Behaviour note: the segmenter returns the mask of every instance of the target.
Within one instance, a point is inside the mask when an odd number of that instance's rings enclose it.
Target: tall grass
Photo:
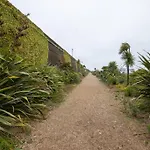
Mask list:
[[[28,118],[33,117],[39,117],[42,113],[42,109],[46,107],[43,102],[47,101],[50,97],[50,90],[48,89],[44,89],[44,88],[40,86],[45,84],[44,81],[38,79],[34,77],[34,75],[29,71],[27,66],[21,65],[23,64],[23,60],[19,59],[15,56],[12,54],[4,56],[0,55],[0,130],[4,132],[7,125],[8,126],[10,127],[15,126],[26,126],[23,123],[21,118],[24,117]]]

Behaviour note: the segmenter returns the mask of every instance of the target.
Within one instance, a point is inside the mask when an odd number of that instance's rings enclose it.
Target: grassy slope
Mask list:
[[[19,38],[22,43],[22,45],[16,49],[17,54],[27,60],[29,64],[35,65],[38,66],[47,64],[48,54],[48,43],[47,39],[44,35],[42,31],[36,26],[25,16],[18,10],[7,1],[5,0],[0,0],[0,6],[1,20],[5,21],[1,29],[8,33],[4,35],[6,36],[1,37],[0,42],[0,52],[4,53],[10,50],[10,45],[12,42],[12,30],[14,35],[17,31],[16,28],[21,26],[22,24],[22,19],[26,19],[29,25],[29,27],[27,30],[27,35],[23,37]]]

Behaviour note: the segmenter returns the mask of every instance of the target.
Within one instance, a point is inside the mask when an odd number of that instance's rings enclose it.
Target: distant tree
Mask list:
[[[115,61],[113,61],[109,63],[108,66],[109,72],[115,76],[115,75],[119,73],[119,71],[117,65]]]
[[[120,46],[119,54],[120,54],[122,59],[124,60],[127,70],[127,85],[129,85],[129,72],[130,66],[133,66],[134,64],[134,58],[132,54],[131,55],[130,46],[128,43],[122,43],[121,48]]]

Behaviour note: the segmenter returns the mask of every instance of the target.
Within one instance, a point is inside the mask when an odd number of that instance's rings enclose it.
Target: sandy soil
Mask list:
[[[145,146],[144,138],[137,134],[143,133],[143,128],[141,124],[135,120],[128,117],[120,111],[121,106],[119,102],[115,100],[114,94],[102,83],[95,77],[90,74],[82,81],[82,83],[75,88],[68,96],[65,102],[61,104],[61,106],[50,112],[47,119],[35,124],[32,131],[30,138],[30,142],[28,142],[23,146],[23,150],[121,150],[149,150],[148,146]]]

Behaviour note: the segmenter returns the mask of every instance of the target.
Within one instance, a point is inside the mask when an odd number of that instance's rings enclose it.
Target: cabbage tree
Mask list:
[[[121,48],[120,46],[119,54],[121,55],[122,61],[123,59],[127,69],[127,85],[129,85],[129,74],[130,66],[133,66],[134,64],[134,58],[130,50],[130,45],[127,43],[122,43]]]

